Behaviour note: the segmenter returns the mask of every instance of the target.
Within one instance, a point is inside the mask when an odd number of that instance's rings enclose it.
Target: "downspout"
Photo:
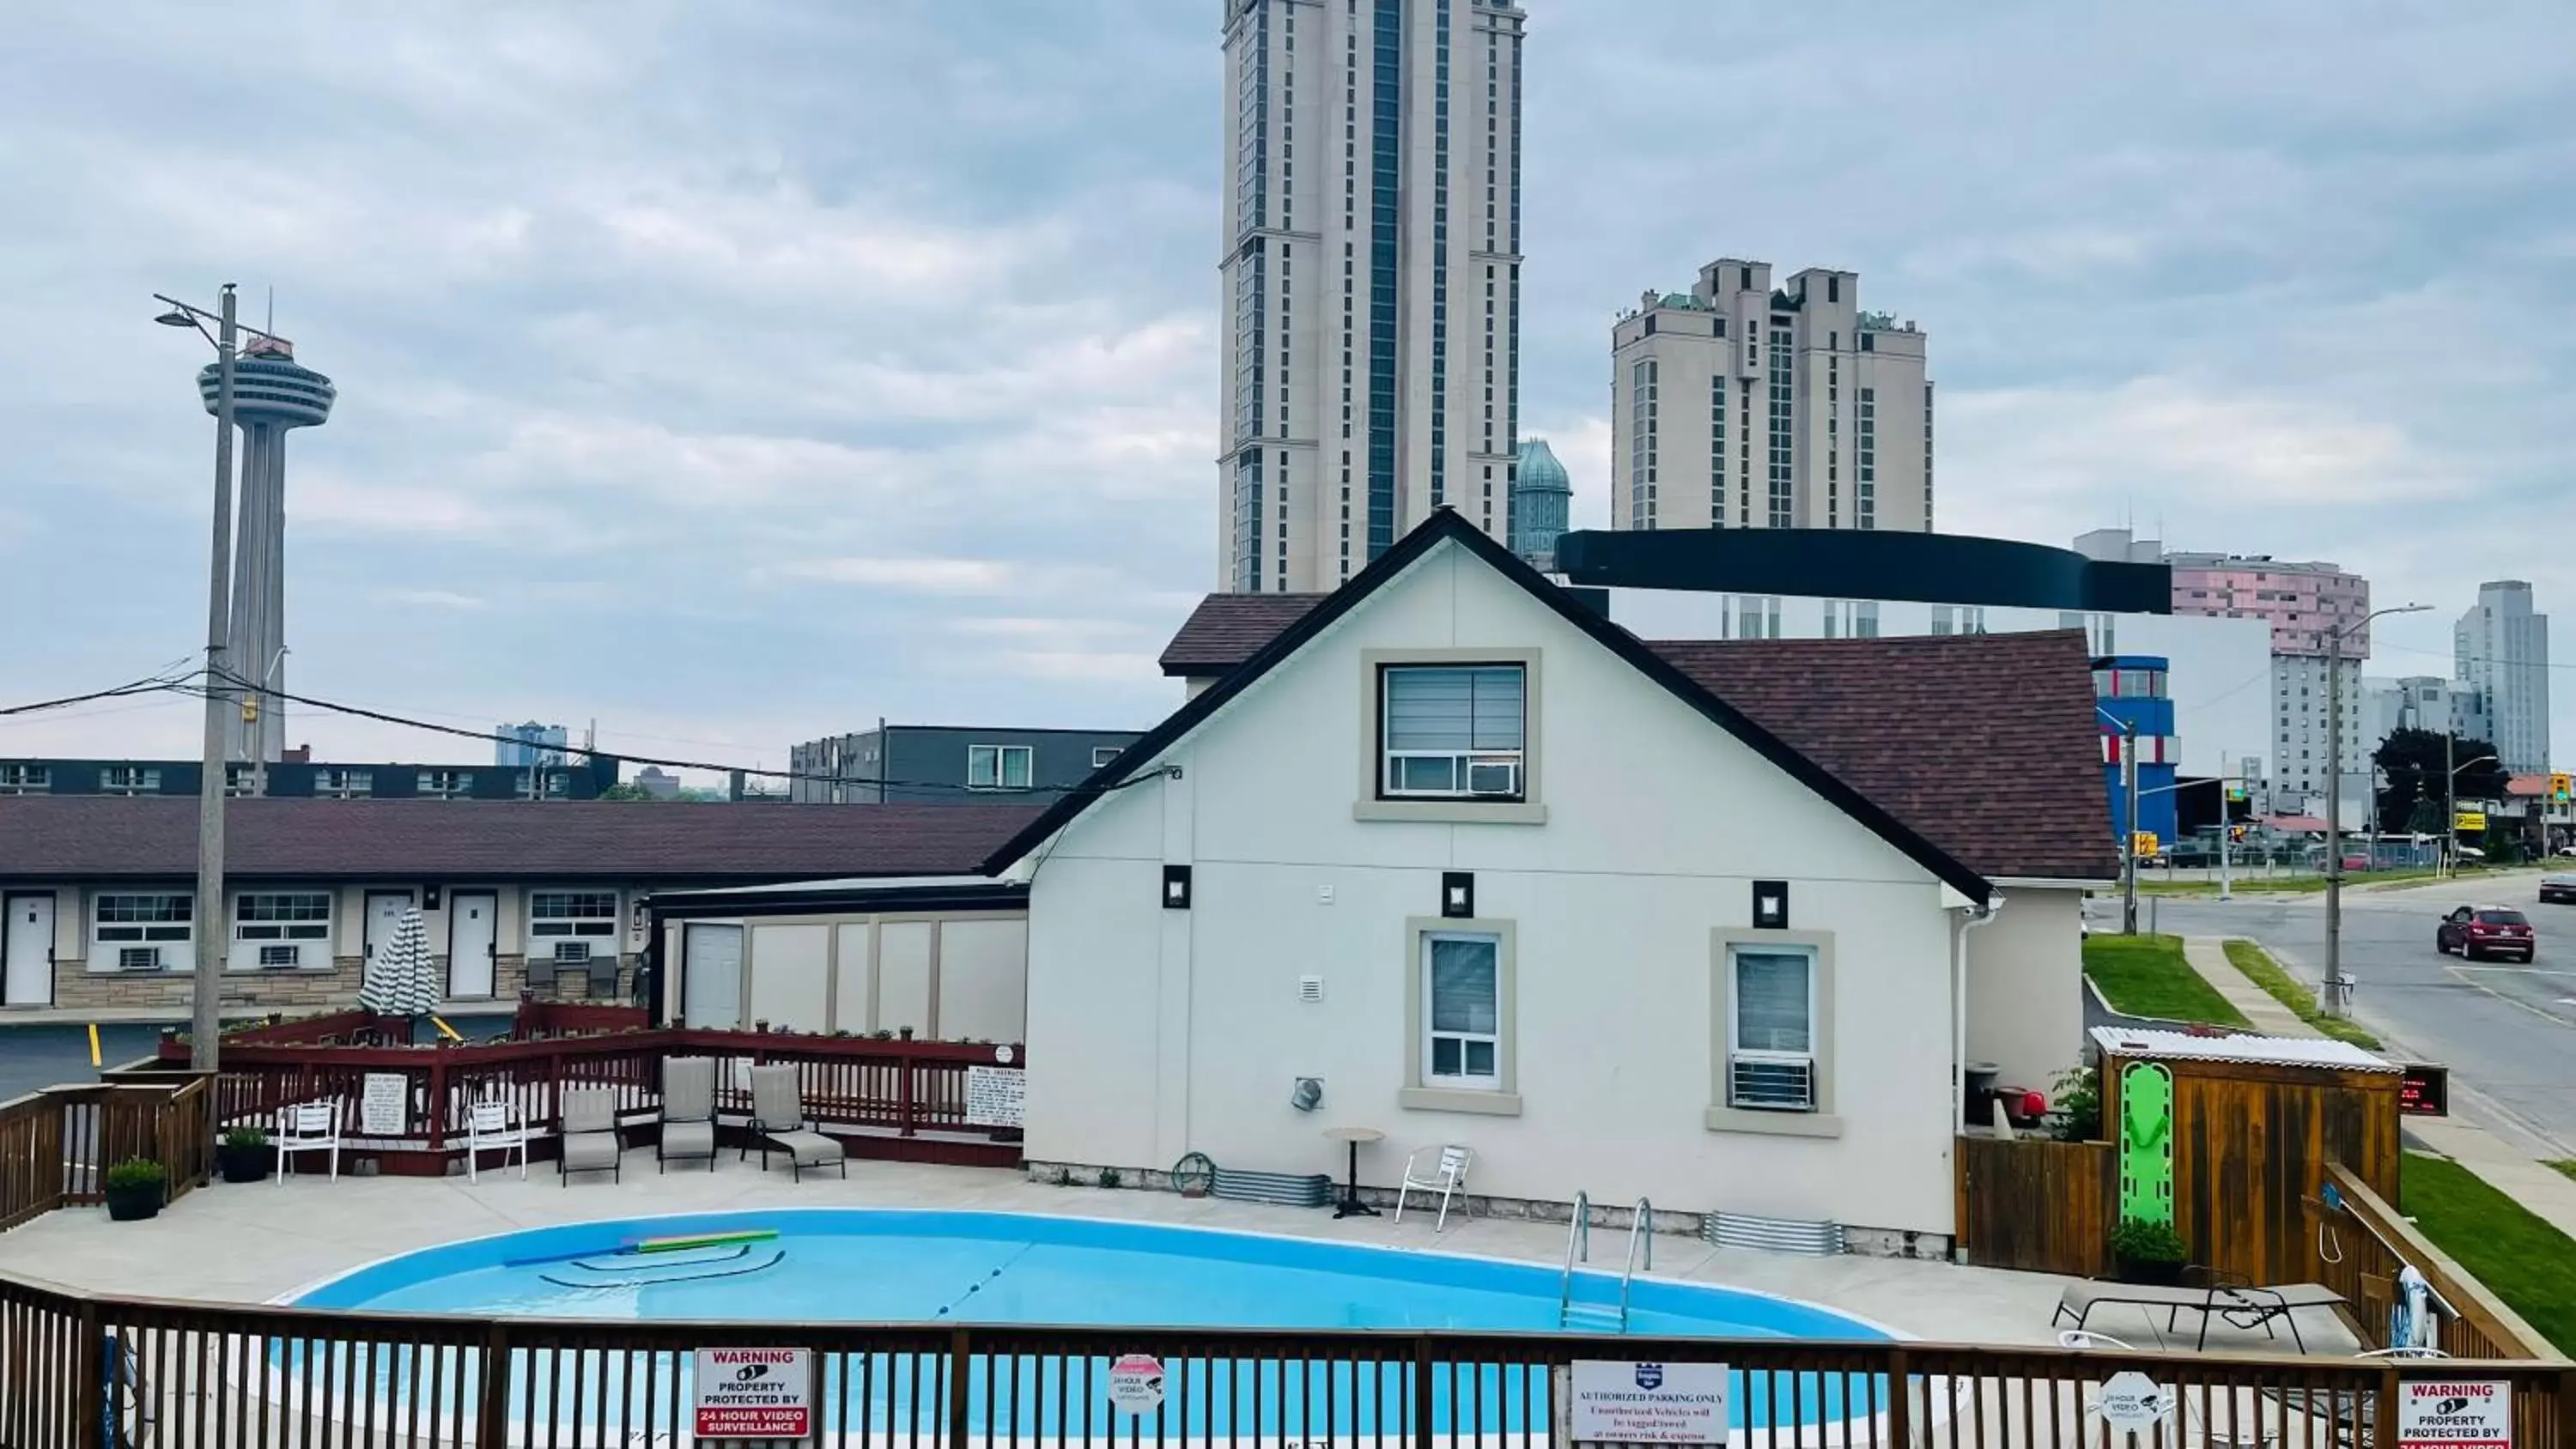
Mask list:
[[[1967,1024],[1968,1010],[1967,937],[1971,931],[1990,922],[2005,906],[2005,897],[1991,892],[1985,905],[1968,908],[1953,933],[1953,1136],[1965,1123],[1965,1076],[1967,1068]]]

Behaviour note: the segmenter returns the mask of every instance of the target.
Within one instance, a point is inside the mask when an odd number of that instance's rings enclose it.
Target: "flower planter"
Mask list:
[[[110,1219],[114,1221],[137,1221],[155,1217],[163,1205],[164,1184],[152,1183],[133,1187],[107,1187],[104,1193]]]
[[[271,1143],[246,1146],[219,1145],[216,1150],[217,1168],[225,1183],[254,1183],[268,1179],[274,1169],[275,1149]]]
[[[2175,1287],[2181,1286],[2186,1265],[2180,1261],[2148,1260],[2119,1257],[2115,1259],[2115,1275],[2119,1281],[2133,1284]]]

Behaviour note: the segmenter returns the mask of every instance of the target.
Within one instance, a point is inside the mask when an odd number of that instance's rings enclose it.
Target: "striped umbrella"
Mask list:
[[[392,938],[380,943],[366,962],[359,1003],[362,1008],[378,1016],[405,1015],[408,992],[409,958],[405,951],[406,929],[417,926],[417,911],[406,909]]]
[[[388,972],[396,986],[391,998],[393,1014],[415,1016],[433,1013],[439,1001],[437,974],[422,916],[417,906],[406,907],[398,921],[392,939],[384,953],[393,959]]]

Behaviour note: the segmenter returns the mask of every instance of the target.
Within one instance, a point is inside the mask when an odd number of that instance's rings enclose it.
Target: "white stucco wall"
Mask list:
[[[1192,1149],[1241,1169],[1342,1173],[1325,1127],[1358,1124],[1389,1134],[1362,1157],[1363,1181],[1391,1184],[1407,1151],[1455,1140],[1478,1150],[1472,1189],[1498,1196],[1625,1203],[1645,1193],[1666,1209],[1740,1211],[1941,1233],[1951,1230],[1950,913],[1931,875],[1453,545],[1438,550],[1164,756],[1184,777],[1123,790],[1084,815],[1046,854],[1031,883],[1029,1154],[1032,1158],[1161,1169]],[[1532,714],[1544,825],[1356,821],[1373,691],[1360,651],[1452,647],[1541,650]],[[1718,1025],[1712,1018],[1712,931],[1748,928],[1753,879],[1789,880],[1793,929],[1832,933],[1836,966],[1830,1072],[1838,1137],[1709,1130]],[[1437,916],[1442,870],[1474,871],[1477,915],[1513,923],[1518,999],[1509,1005],[1519,1116],[1404,1107],[1413,950],[1407,919]],[[1194,867],[1194,909],[1160,908],[1163,864]],[[1322,1109],[1305,1115],[1288,1103],[1295,1077],[1324,1078]],[[1305,975],[1324,978],[1322,1003],[1297,1000]]]
[[[2077,1065],[2083,1042],[2081,889],[2006,885],[2000,890],[2005,903],[1995,916],[1966,937],[1969,971],[1968,1060],[1996,1062],[2001,1083],[2048,1091],[2056,1074]]]

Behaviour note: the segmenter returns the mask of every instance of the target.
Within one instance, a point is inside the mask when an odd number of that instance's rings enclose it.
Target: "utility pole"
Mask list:
[[[2329,791],[2326,840],[2326,955],[2324,987],[2320,1003],[2321,1013],[2329,1018],[2343,1016],[2343,990],[2345,982],[2340,960],[2341,924],[2342,851],[2340,825],[2342,713],[2340,698],[2340,660],[2343,635],[2340,629],[2330,633],[2327,682]]]
[[[2442,872],[2446,878],[2457,874],[2454,860],[2456,840],[2456,766],[2453,760],[2455,749],[2455,736],[2446,723],[2445,736],[2445,808],[2443,817]]]
[[[2234,827],[2231,792],[2222,776],[2219,833],[2220,876],[2218,898],[2222,902],[2232,900],[2231,852],[2230,847]]]
[[[2126,831],[2124,876],[2123,935],[2137,935],[2138,913],[2138,880],[2139,793],[2137,748],[2138,744],[2137,723],[2123,720],[2123,764]]]
[[[227,737],[234,693],[226,684],[229,669],[226,652],[233,501],[236,287],[227,282],[220,291],[217,350],[216,452],[199,824],[197,885],[192,914],[195,956],[191,1022],[191,1069],[209,1074],[217,1070],[220,1041],[220,989],[228,935],[224,880]]]

